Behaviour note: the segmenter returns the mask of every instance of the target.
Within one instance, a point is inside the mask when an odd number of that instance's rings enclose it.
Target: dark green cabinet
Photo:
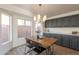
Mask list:
[[[45,27],[47,28],[60,27],[79,27],[79,14],[76,14],[78,15],[74,15],[65,17],[55,19],[47,20],[45,22]]]
[[[56,43],[56,44],[66,47],[74,49],[79,50],[79,36],[66,35],[60,34],[56,34],[48,33],[44,33],[43,35],[50,38],[50,37],[53,38],[51,37],[56,38],[58,39]],[[59,36],[62,36],[60,39]]]
[[[77,49],[79,49],[79,38],[77,41]]]

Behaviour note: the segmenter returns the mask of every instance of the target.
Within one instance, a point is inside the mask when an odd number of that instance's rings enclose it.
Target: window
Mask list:
[[[4,14],[2,12],[1,17],[1,23],[0,28],[1,26],[0,33],[0,43],[3,43],[10,40],[10,24],[11,16],[10,15]]]
[[[26,20],[25,23],[26,27],[25,25],[26,36],[30,38],[31,36],[31,27],[32,29],[31,25],[32,25],[30,20]]]
[[[19,19],[17,19],[18,21],[17,34],[18,32],[18,38],[25,38],[27,36],[31,36],[31,21]]]
[[[25,25],[26,23],[26,26],[31,26],[31,21],[26,21]]]
[[[2,21],[1,19],[1,24],[4,25],[9,25],[9,19],[10,17],[6,15],[2,14],[1,17]]]
[[[24,25],[24,20],[18,19],[18,25]]]
[[[17,29],[18,35],[19,38],[23,37],[24,33],[24,20],[20,19],[17,19],[17,23],[18,25]]]

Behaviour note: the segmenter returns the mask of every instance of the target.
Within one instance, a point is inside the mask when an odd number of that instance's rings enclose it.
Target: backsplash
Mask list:
[[[53,33],[62,34],[71,34],[72,36],[73,32],[72,34],[73,31],[78,32],[78,33],[75,34],[79,34],[79,29],[78,27],[76,28],[72,27],[74,28],[46,28],[46,31],[45,32]]]

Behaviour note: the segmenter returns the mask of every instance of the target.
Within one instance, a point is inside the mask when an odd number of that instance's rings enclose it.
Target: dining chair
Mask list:
[[[34,41],[30,40],[32,39],[26,38],[25,37],[26,42],[25,47],[25,52],[24,53],[25,55],[29,53],[30,55],[32,51],[36,52],[37,54],[37,55],[41,53],[46,49],[44,48],[39,46],[39,44]],[[29,50],[27,52],[27,48],[28,46]]]

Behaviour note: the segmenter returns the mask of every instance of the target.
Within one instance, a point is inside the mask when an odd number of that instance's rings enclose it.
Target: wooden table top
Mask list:
[[[33,40],[36,42],[41,46],[45,48],[47,48],[54,44],[57,40],[58,39],[52,38],[42,38],[44,39]]]

